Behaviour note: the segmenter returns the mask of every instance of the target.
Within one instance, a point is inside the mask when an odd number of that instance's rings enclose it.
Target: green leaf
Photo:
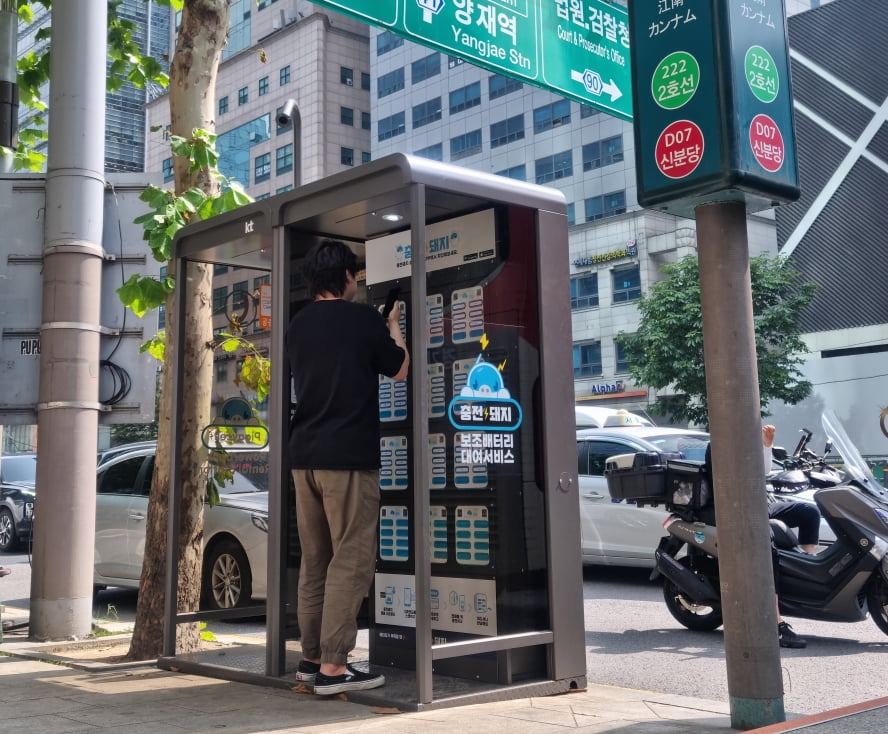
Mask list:
[[[143,343],[140,347],[140,353],[147,352],[162,364],[164,362],[166,342],[165,336],[165,332],[161,331],[151,339]]]

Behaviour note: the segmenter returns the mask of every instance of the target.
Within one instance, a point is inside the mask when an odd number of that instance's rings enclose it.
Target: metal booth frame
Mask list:
[[[535,211],[538,280],[540,396],[537,426],[541,448],[547,560],[548,628],[533,631],[433,645],[429,602],[431,567],[429,544],[429,492],[425,482],[413,482],[416,625],[415,671],[409,671],[408,693],[393,701],[389,686],[348,695],[351,701],[416,710],[569,691],[586,686],[585,647],[573,394],[566,203],[558,190],[406,155],[395,154],[183,228],[174,245],[175,272],[182,274],[190,261],[240,266],[272,272],[271,391],[269,401],[269,516],[265,650],[247,652],[243,667],[233,667],[240,656],[226,654],[226,665],[208,661],[199,653],[183,654],[176,651],[177,624],[262,614],[263,605],[231,610],[180,612],[176,607],[180,486],[177,481],[182,461],[182,427],[178,410],[185,392],[182,342],[185,325],[183,287],[176,288],[174,311],[176,364],[172,380],[173,397],[164,648],[157,665],[226,679],[292,687],[295,680],[288,671],[286,644],[285,556],[286,518],[283,509],[288,479],[285,458],[289,373],[284,345],[285,326],[289,321],[290,237],[298,231],[373,247],[373,238],[410,229],[412,253],[425,252],[426,225],[501,204]],[[456,686],[435,686],[434,660],[537,646],[546,650],[547,677],[510,684],[482,684],[472,680]],[[429,405],[424,380],[414,379],[410,387],[414,411],[412,438],[417,447],[428,441]],[[425,258],[412,257],[410,308],[420,314],[427,297]],[[412,375],[425,375],[428,368],[426,333],[415,327],[409,341]],[[413,452],[413,477],[428,477],[429,461],[425,451]],[[380,216],[395,211],[402,220],[394,224]]]

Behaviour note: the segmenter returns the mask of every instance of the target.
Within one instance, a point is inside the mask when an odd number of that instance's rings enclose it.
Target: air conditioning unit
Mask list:
[[[274,30],[278,30],[282,27],[280,19],[276,18],[275,17],[272,21],[272,29]]]
[[[347,86],[353,86],[353,79],[349,78],[347,78],[345,82]]]

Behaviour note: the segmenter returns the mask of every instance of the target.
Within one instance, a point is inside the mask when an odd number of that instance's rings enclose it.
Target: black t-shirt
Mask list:
[[[292,375],[296,402],[289,443],[289,466],[295,469],[353,470],[376,469],[380,467],[378,394],[378,375],[395,376],[402,365],[406,353],[390,336],[386,323],[377,310],[368,305],[336,299],[315,301],[302,308],[291,321],[286,336],[286,347]]]

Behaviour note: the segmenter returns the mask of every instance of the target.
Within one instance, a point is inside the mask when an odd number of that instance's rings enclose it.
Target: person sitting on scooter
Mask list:
[[[806,647],[807,641],[795,633],[789,624],[781,617],[779,609],[779,586],[780,582],[779,563],[779,557],[772,531],[771,536],[771,545],[772,565],[777,604],[778,639],[781,647],[798,649]],[[793,513],[787,508],[777,508],[778,513],[782,513],[783,517],[777,517],[789,525],[800,520],[796,515],[809,515],[802,521],[806,528],[806,540],[810,541],[810,514],[805,511],[797,511]],[[770,467],[773,440],[776,430],[773,426],[763,426],[763,441],[765,461],[765,474]],[[712,480],[712,471],[711,444],[706,449],[704,465],[706,475]],[[774,517],[772,508],[775,503],[769,502],[768,506],[769,518]],[[819,532],[819,511],[814,507],[815,512],[818,518],[817,527]],[[786,518],[786,513],[794,514],[790,522]],[[815,547],[819,536],[818,531],[813,539]],[[800,505],[805,503],[791,503],[787,502],[781,504],[795,504]]]
[[[819,539],[820,513],[816,505],[795,501],[774,500],[768,502],[768,514],[770,519],[780,520],[788,526],[797,528],[800,547],[808,553],[816,553]],[[772,534],[772,561],[777,602],[778,638],[781,647],[801,649],[806,647],[807,641],[794,632],[791,626],[781,617],[779,609],[779,558]],[[773,444],[776,428],[769,424],[762,427],[764,467],[766,476],[770,470]]]
[[[783,521],[789,527],[797,528],[800,547],[809,554],[816,554],[819,540],[819,533],[821,517],[817,506],[811,503],[779,499],[769,502],[768,510],[769,518]],[[762,427],[765,468],[766,476],[771,468],[772,451],[776,429],[773,425],[768,424]]]

